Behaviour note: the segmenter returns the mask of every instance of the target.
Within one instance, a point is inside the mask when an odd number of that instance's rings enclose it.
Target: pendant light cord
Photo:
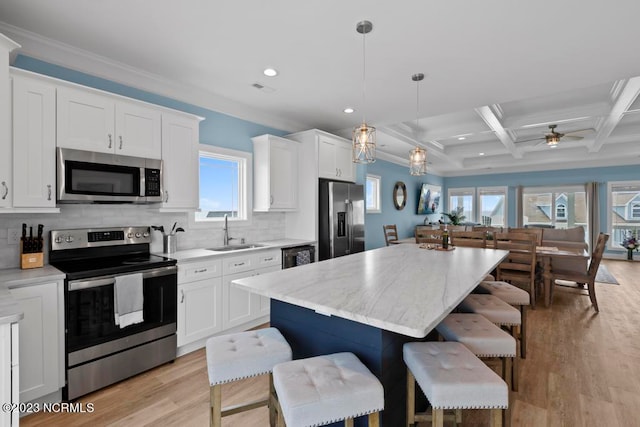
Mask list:
[[[366,48],[365,44],[366,32],[363,31],[362,36],[363,34],[363,74],[362,72],[363,78],[363,88],[362,92],[363,106],[362,105],[363,124],[366,123],[365,116],[366,94]]]

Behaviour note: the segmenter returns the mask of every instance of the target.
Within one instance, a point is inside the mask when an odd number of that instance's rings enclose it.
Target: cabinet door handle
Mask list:
[[[339,176],[338,169],[337,167],[336,170],[336,176]]]
[[[109,143],[108,148],[111,149],[112,147],[112,135],[110,134],[108,134]]]
[[[165,203],[167,203],[169,198],[169,193],[167,189],[165,192]]]
[[[47,200],[50,201],[51,201],[52,191],[52,187],[51,185],[47,185],[48,191],[48,196]]]
[[[202,273],[207,272],[208,269],[206,268],[202,268],[204,269],[196,270],[195,269],[194,273]]]
[[[235,268],[236,267],[245,265],[245,262],[241,262],[243,263],[234,263]]]
[[[123,140],[121,135],[119,135],[119,139],[120,143],[119,145],[119,149],[122,150],[123,144]]]
[[[273,257],[268,257],[270,258],[265,258],[262,260],[266,262],[268,261],[272,261],[273,259]]]
[[[7,185],[5,181],[2,181],[1,185],[2,185],[4,189],[4,193],[2,197],[2,200],[5,200],[8,195],[9,190]]]
[[[181,289],[181,298],[180,303],[184,303],[184,291],[185,290]]]
[[[273,201],[274,201],[273,195],[271,195],[270,198],[270,205],[273,205]]]

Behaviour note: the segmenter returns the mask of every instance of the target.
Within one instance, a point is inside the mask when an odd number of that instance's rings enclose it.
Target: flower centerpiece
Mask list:
[[[639,246],[638,239],[630,232],[629,232],[621,244],[626,250],[627,248],[627,259],[632,261],[633,257],[633,250],[638,251]]]
[[[463,212],[463,207],[459,206],[457,209],[451,212],[447,213],[443,213],[443,215],[447,217],[449,221],[452,225],[460,225],[460,223],[466,219],[466,216],[462,214]]]

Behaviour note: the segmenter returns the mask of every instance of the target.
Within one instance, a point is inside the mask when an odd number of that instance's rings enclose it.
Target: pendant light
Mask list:
[[[375,162],[376,150],[376,128],[366,124],[365,115],[364,116],[365,104],[366,58],[365,39],[365,35],[372,31],[373,26],[371,22],[366,20],[358,23],[356,28],[357,32],[363,35],[363,104],[362,108],[363,112],[363,117],[362,124],[354,128],[352,142],[352,160],[356,163],[371,163]]]
[[[427,154],[426,150],[417,145],[414,149],[410,151],[409,164],[410,174],[416,176],[426,175],[427,171]],[[412,76],[412,80],[416,82],[416,91],[417,95],[416,110],[416,134],[418,133],[419,125],[419,82],[424,79],[424,73],[419,73]]]

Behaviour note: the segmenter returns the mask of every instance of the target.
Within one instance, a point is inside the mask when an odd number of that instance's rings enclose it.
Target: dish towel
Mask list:
[[[310,255],[310,250],[302,250],[296,254],[296,266],[308,264],[311,262]]]
[[[143,280],[142,273],[138,273],[128,275],[116,276],[114,288],[114,300],[115,322],[121,329],[134,324],[140,323],[144,321],[143,314]]]

